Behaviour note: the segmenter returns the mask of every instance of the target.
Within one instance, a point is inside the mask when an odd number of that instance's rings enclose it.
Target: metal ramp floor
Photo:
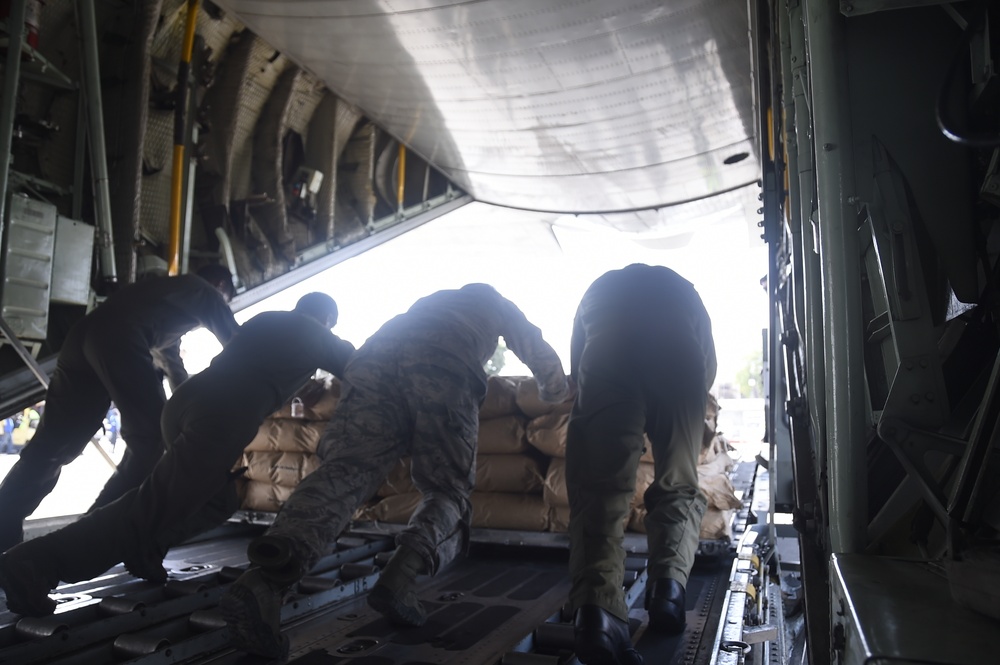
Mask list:
[[[299,585],[282,610],[282,631],[290,637],[292,651],[288,662],[297,665],[412,665],[458,663],[473,665],[569,665],[573,664],[571,623],[563,623],[562,608],[569,589],[566,549],[474,544],[469,556],[434,578],[423,581],[419,595],[430,611],[428,623],[419,629],[397,629],[366,605],[364,596],[393,547],[391,538],[349,534],[339,540],[337,550],[323,559]],[[251,665],[268,661],[232,650],[216,603],[226,587],[246,566],[245,550],[251,536],[245,533],[175,548],[165,560],[172,579],[164,586],[136,580],[118,566],[91,581],[59,587],[60,604],[54,616],[38,619],[22,618],[5,611],[0,614],[0,664],[88,665],[98,663],[200,663]],[[627,593],[633,604],[632,619],[633,637],[650,662],[666,665],[708,663],[728,578],[729,557],[700,558],[688,586],[688,629],[683,635],[667,638],[648,632],[641,600],[645,587],[645,558],[632,554],[627,561]]]

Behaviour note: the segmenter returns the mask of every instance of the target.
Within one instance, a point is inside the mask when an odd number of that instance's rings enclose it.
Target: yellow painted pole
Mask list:
[[[406,148],[404,144],[399,143],[398,170],[397,201],[399,210],[403,210],[404,194],[405,189],[404,189],[406,166]]]
[[[188,0],[184,40],[178,72],[178,87],[175,113],[172,176],[170,203],[170,227],[168,255],[168,274],[178,275],[180,264],[181,214],[185,167],[185,132],[189,90],[190,64],[193,50],[197,15],[199,7],[199,0]]]

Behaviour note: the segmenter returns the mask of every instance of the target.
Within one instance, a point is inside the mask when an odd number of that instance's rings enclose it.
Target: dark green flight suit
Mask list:
[[[171,546],[192,535],[218,525],[238,509],[231,470],[265,418],[292,396],[319,367],[340,376],[354,347],[302,313],[292,312],[263,312],[244,324],[239,332],[205,370],[186,381],[169,400],[163,412],[162,427],[168,450],[140,487],[58,531],[24,543],[7,553],[23,559],[30,554],[40,575],[51,582],[87,580],[121,561],[159,562]]]
[[[105,505],[141,483],[147,477],[164,450],[159,421],[166,400],[158,367],[164,370],[175,389],[187,378],[179,353],[179,340],[184,334],[200,326],[206,327],[225,345],[240,328],[222,295],[209,282],[194,274],[175,277],[154,277],[124,287],[74,325],[63,345],[47,392],[45,409],[36,432],[0,486],[0,505],[5,507],[0,519],[0,552],[21,541],[22,522],[54,488],[63,466],[78,457],[103,422],[113,400],[123,419],[121,435],[128,447],[122,461],[94,503],[94,507]]]
[[[373,495],[401,456],[412,455],[412,481],[423,497],[420,504],[396,542],[418,552],[431,575],[461,552],[471,515],[469,496],[474,486],[479,405],[486,391],[485,363],[493,354],[501,334],[509,348],[529,367],[539,382],[541,398],[557,402],[567,397],[568,386],[559,357],[522,312],[488,285],[472,284],[457,290],[440,291],[416,302],[409,311],[384,324],[353,356],[345,372],[341,402],[319,444],[322,465],[299,484],[266,534],[287,540],[304,573],[327,551],[329,543],[339,535],[358,506]]]
[[[706,501],[698,486],[697,462],[702,436],[707,394],[716,374],[716,360],[709,316],[693,286],[667,267],[634,264],[599,277],[585,293],[575,317],[570,362],[578,390],[567,432],[567,481],[571,513],[571,609],[596,604],[627,622],[627,610],[622,589],[624,569],[623,526],[634,492],[637,467],[647,433],[652,444],[655,480],[644,496],[650,556],[649,579],[673,578],[685,585],[693,562]]]

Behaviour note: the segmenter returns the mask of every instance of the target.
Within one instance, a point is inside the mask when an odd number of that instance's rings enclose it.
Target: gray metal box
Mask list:
[[[52,282],[51,301],[64,304],[85,305],[89,304],[91,277],[95,236],[95,227],[67,217],[58,216],[57,221]]]
[[[57,213],[55,206],[18,195],[12,195],[7,208],[8,212],[0,257],[0,273],[3,279],[0,289],[0,313],[18,338],[30,340],[42,340],[46,339],[51,284]]]

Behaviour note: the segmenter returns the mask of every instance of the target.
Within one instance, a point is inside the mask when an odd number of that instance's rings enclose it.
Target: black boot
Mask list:
[[[666,578],[654,580],[647,589],[645,605],[650,617],[650,625],[653,630],[671,635],[682,633],[686,625],[686,614],[685,587],[677,580]]]
[[[49,597],[49,591],[58,586],[58,576],[49,570],[49,558],[37,541],[14,546],[0,557],[0,585],[6,593],[7,610],[21,615],[38,617],[52,614],[57,603]]]
[[[576,612],[574,624],[574,650],[579,661],[585,665],[642,665],[643,658],[632,644],[627,623],[601,607],[596,605],[583,605]]]
[[[289,650],[289,639],[280,632],[281,609],[288,591],[303,575],[303,566],[292,550],[290,543],[287,539],[265,535],[255,539],[249,544],[247,554],[253,566],[228,588],[220,600],[220,607],[227,622],[233,646],[253,654],[276,659],[285,659]]]
[[[415,592],[415,578],[424,572],[425,564],[421,554],[402,544],[396,550],[368,596],[368,604],[374,609],[387,617],[394,623],[405,626],[416,627],[422,626],[426,620],[426,613]]]
[[[236,648],[252,654],[275,659],[285,659],[289,650],[289,639],[280,632],[281,610],[288,585],[274,580],[261,568],[251,568],[233,583],[220,599],[219,606],[226,620],[232,645]]]

